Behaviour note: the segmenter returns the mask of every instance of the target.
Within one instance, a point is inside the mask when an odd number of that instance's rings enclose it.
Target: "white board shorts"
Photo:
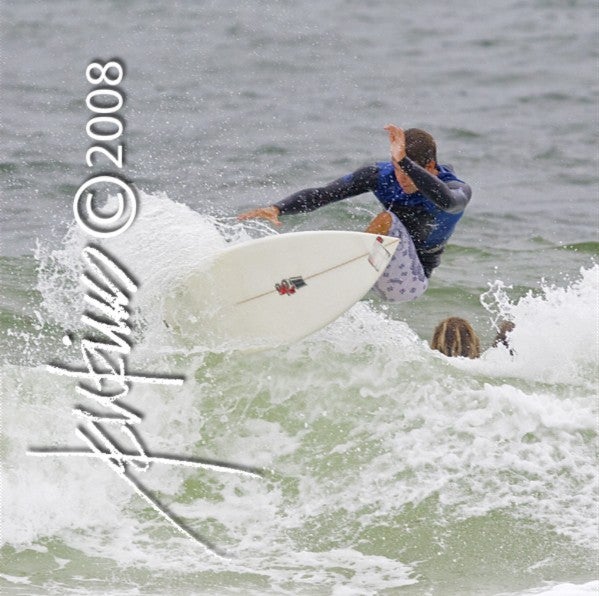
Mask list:
[[[428,280],[419,259],[412,239],[405,227],[396,215],[390,212],[393,222],[387,235],[399,238],[400,242],[398,247],[387,267],[373,287],[374,290],[386,300],[393,302],[401,302],[413,300],[421,296],[428,287]]]

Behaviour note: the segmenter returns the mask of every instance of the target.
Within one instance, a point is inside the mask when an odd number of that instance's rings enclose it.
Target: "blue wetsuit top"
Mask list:
[[[281,215],[311,211],[327,204],[370,191],[374,193],[384,207],[396,215],[409,232],[426,275],[430,277],[432,271],[440,262],[440,257],[446,244],[471,197],[470,186],[456,177],[451,166],[437,165],[438,172],[436,176],[406,157],[397,164],[412,180],[419,191],[409,194],[404,191],[397,180],[392,162],[381,162],[362,168],[323,187],[305,189],[295,193],[275,204]]]

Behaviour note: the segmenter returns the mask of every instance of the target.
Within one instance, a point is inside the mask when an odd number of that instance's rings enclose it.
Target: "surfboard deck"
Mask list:
[[[189,276],[166,301],[165,322],[175,332],[208,346],[233,344],[237,347],[273,346],[292,343],[320,329],[337,318],[363,297],[383,272],[400,242],[398,238],[351,231],[307,231],[270,236],[234,245],[223,250]]]

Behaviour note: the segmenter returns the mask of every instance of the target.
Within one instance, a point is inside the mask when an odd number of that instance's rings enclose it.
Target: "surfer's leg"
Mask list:
[[[389,235],[389,231],[391,228],[393,222],[392,217],[390,212],[384,211],[376,216],[370,223],[365,232],[380,235]]]
[[[419,297],[425,292],[428,286],[428,282],[411,238],[405,227],[394,213],[386,212],[392,222],[386,235],[400,238],[400,243],[386,269],[373,288],[387,300],[394,302],[410,301]]]

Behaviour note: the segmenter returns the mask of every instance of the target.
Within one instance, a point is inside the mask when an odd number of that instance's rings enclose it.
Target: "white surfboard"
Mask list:
[[[268,347],[291,343],[320,329],[337,318],[365,295],[384,271],[399,243],[399,238],[348,231],[309,231],[270,236],[234,245],[221,251],[190,276],[165,302],[165,323],[177,333],[200,346]]]

